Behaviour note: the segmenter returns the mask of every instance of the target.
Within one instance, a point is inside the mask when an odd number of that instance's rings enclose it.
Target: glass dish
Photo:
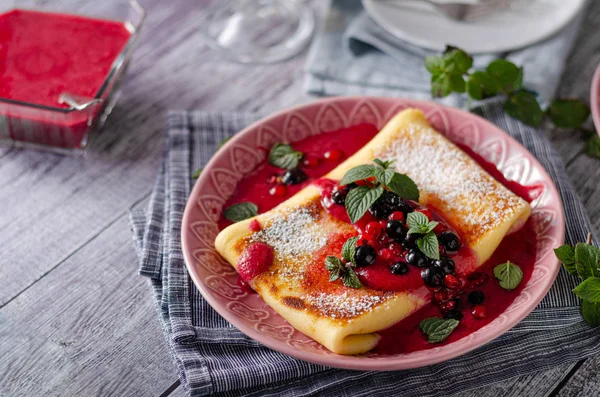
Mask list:
[[[123,22],[131,34],[124,48],[113,61],[109,72],[93,98],[86,98],[64,93],[60,95],[60,100],[70,106],[64,108],[43,105],[4,98],[0,98],[0,145],[4,146],[37,148],[62,153],[81,153],[88,145],[92,136],[100,129],[113,108],[120,94],[119,86],[125,74],[139,36],[139,32],[145,18],[145,9],[135,0],[124,0],[105,4],[101,2],[67,1],[13,0],[15,1],[0,1],[0,13],[4,13],[16,8],[20,9],[61,13]]]

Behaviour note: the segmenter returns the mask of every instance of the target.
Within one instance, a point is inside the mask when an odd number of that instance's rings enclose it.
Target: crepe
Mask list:
[[[341,354],[358,354],[367,352],[375,347],[379,339],[377,332],[391,326],[426,304],[430,294],[426,287],[411,291],[385,292],[367,288],[353,289],[339,282],[331,283],[327,281],[328,274],[322,261],[323,253],[340,257],[339,241],[356,234],[353,227],[330,216],[320,203],[320,192],[315,186],[310,185],[272,210],[247,220],[233,224],[220,232],[215,241],[216,250],[236,269],[239,258],[247,247],[256,243],[264,243],[273,248],[274,260],[268,269],[251,280],[250,284],[271,307],[299,331],[314,339],[333,352]],[[398,114],[366,145],[325,177],[338,180],[352,167],[370,162],[374,159],[393,160],[397,172],[407,174],[419,187],[421,204],[430,205],[440,212],[473,251],[476,259],[473,270],[488,259],[506,234],[519,228],[525,223],[530,213],[529,205],[494,179],[465,153],[431,127],[420,110],[408,109]],[[259,231],[251,231],[250,224],[256,220],[263,228]]]

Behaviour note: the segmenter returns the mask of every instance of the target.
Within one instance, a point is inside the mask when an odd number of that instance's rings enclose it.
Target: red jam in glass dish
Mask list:
[[[357,275],[363,287],[380,291],[424,292],[431,302],[390,328],[378,332],[382,338],[372,353],[383,354],[399,354],[428,349],[456,341],[476,331],[492,321],[507,309],[529,281],[535,264],[537,243],[531,219],[517,232],[507,235],[489,260],[478,268],[475,255],[469,247],[460,243],[462,237],[445,219],[443,214],[433,208],[408,200],[400,200],[388,208],[381,209],[384,213],[377,213],[377,208],[372,207],[353,225],[355,232],[330,236],[327,246],[315,252],[307,266],[304,281],[317,290],[328,291],[333,287],[323,261],[333,252],[341,252],[343,245],[349,237],[358,237],[355,254]],[[363,146],[379,132],[373,125],[362,124],[350,128],[311,137],[293,144],[294,149],[305,154],[299,167],[306,175],[301,183],[288,185],[282,182],[282,170],[271,165],[266,161],[240,182],[225,207],[247,201],[259,204],[259,213],[266,212],[289,198],[310,183],[320,190],[321,204],[329,214],[341,221],[351,223],[344,205],[344,200],[349,188],[336,181],[322,177]],[[413,212],[419,212],[438,224],[433,230],[439,240],[440,259],[432,266],[424,255],[415,248],[415,240],[407,232],[407,216]],[[460,145],[463,150],[500,183],[528,202],[532,202],[540,193],[538,186],[523,186],[515,182],[506,180],[496,167],[468,148]],[[460,320],[458,327],[441,343],[429,343],[419,326],[422,320],[433,317]],[[502,289],[493,272],[494,267],[508,261],[518,264],[524,275],[519,286],[511,290]],[[222,217],[219,223],[220,230],[227,227],[231,222]],[[251,230],[259,229],[260,225],[251,225]],[[394,234],[402,234],[403,238],[396,239]],[[282,192],[276,192],[274,188],[281,186]],[[369,180],[362,180],[359,184],[368,184]]]
[[[107,99],[101,94],[110,88],[114,81],[109,79],[118,58],[124,51],[133,34],[125,22],[99,19],[74,15],[15,9],[0,15],[0,114],[4,120],[1,124],[0,138],[68,148],[80,147],[84,142],[89,125],[105,107],[101,103],[82,110],[76,110],[62,100],[61,95],[67,94],[82,104],[98,98]]]

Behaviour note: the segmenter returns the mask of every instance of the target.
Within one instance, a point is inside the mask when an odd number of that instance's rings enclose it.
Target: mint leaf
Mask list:
[[[562,263],[564,268],[572,275],[577,275],[577,271],[575,263],[575,254],[574,247],[568,245],[564,245],[555,249],[554,250],[555,254],[559,261]]]
[[[272,148],[269,154],[269,163],[274,166],[279,168],[286,169],[292,169],[297,167],[299,162],[303,155],[302,153],[294,150],[292,146],[288,144],[276,143]]]
[[[383,194],[383,186],[378,186],[372,189],[367,186],[360,186],[349,191],[345,201],[346,210],[352,223],[356,223],[366,212],[371,205]]]
[[[557,258],[561,263],[569,265],[575,263],[575,251],[573,247],[569,245],[564,245],[554,249],[555,254]]]
[[[224,210],[223,215],[226,219],[234,222],[238,222],[255,216],[258,214],[258,209],[257,205],[251,202],[242,202],[230,206]]]
[[[490,80],[489,76],[485,72],[481,71],[476,71],[470,74],[466,83],[466,91],[470,97],[476,100],[481,100],[485,98],[490,97],[496,94],[497,92],[494,87],[494,84]]]
[[[359,165],[354,167],[347,171],[340,182],[340,185],[346,185],[356,181],[363,180],[374,176],[374,172],[375,168],[373,165]]]
[[[556,99],[552,101],[547,113],[550,119],[555,126],[562,128],[576,128],[582,125],[588,118],[590,114],[590,109],[583,101],[576,99]]]
[[[596,277],[590,277],[586,279],[575,288],[574,287],[573,292],[579,297],[592,303],[600,303],[600,278]]]
[[[585,147],[585,152],[588,156],[596,158],[600,158],[600,136],[596,135],[595,135],[586,140]]]
[[[429,220],[426,215],[420,212],[415,211],[410,213],[406,216],[406,223],[410,229],[416,229],[420,230],[427,226]],[[415,233],[420,233],[418,232],[412,232]]]
[[[362,285],[357,275],[353,269],[351,268],[346,267],[345,273],[342,279],[344,284],[345,285],[352,288],[360,288],[363,286]]]
[[[590,326],[595,327],[600,325],[600,303],[594,303],[584,300],[582,304],[582,315],[584,319]]]
[[[508,290],[512,290],[518,287],[523,277],[523,273],[519,266],[508,261],[506,263],[498,265],[493,269],[494,275],[499,281],[500,286],[504,289]]]
[[[421,321],[419,325],[420,328],[424,333],[427,337],[429,343],[438,343],[444,341],[453,331],[458,325],[459,321],[455,319],[447,319],[437,318],[428,318]]]
[[[374,159],[373,162],[374,163],[381,167],[385,169],[388,169],[390,165],[394,163],[395,161],[396,160],[383,161],[379,159]]]
[[[421,238],[416,240],[417,246],[421,252],[431,259],[439,259],[439,243],[435,234],[431,230]]]
[[[448,96],[453,90],[452,86],[452,82],[449,76],[445,74],[441,74],[439,75],[432,75],[431,80],[431,93],[432,97],[436,98],[440,98]]]
[[[499,59],[490,63],[486,68],[486,73],[489,77],[489,81],[493,84],[494,91],[500,91],[508,94],[509,93],[521,89],[523,77],[523,70],[514,64],[504,59]]]
[[[390,184],[396,172],[392,169],[384,169],[379,167],[375,167],[374,170],[374,175],[377,180],[382,184],[388,186],[386,185]]]
[[[326,269],[330,272],[330,282],[334,281],[341,277],[344,271],[345,267],[342,261],[338,258],[334,256],[327,256],[325,260],[325,265]]]
[[[534,95],[526,91],[520,91],[510,95],[504,105],[504,111],[510,116],[528,125],[535,127],[539,127],[542,123],[544,114]]]
[[[419,191],[417,186],[412,179],[407,176],[403,174],[395,173],[391,181],[386,185],[391,191],[399,196],[404,199],[407,199],[415,201],[419,201]]]
[[[468,71],[472,66],[473,62],[473,58],[469,54],[462,50],[456,47],[448,46],[444,52],[443,61],[443,68],[445,72],[449,74],[462,75],[468,72]]]
[[[425,58],[424,63],[425,68],[433,75],[438,75],[443,73],[444,61],[445,60],[441,57],[437,56],[429,56]]]
[[[591,245],[583,243],[578,243],[575,247],[574,252],[577,272],[582,279],[584,280],[589,277],[600,277],[600,271],[599,267],[600,257],[600,250],[597,248]]]
[[[351,262],[355,264],[355,260],[354,255],[355,257],[356,243],[360,237],[356,236],[348,239],[344,244],[341,252],[343,257],[346,261]]]
[[[193,174],[191,176],[192,179],[198,179],[202,172],[204,168],[200,168],[193,172]]]

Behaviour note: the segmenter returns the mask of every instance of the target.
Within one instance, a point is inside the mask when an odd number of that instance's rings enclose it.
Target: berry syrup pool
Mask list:
[[[133,29],[124,22],[73,15],[16,9],[0,15],[0,61],[3,66],[0,72],[0,98],[4,100],[0,106],[0,113],[3,117],[1,138],[69,148],[82,146],[89,125],[105,107],[101,105],[92,106],[84,110],[70,110],[71,106],[61,100],[61,94],[68,94],[80,103],[90,102],[95,98],[107,99],[102,93],[112,89],[118,75],[114,69],[117,65],[117,59],[123,54],[133,34]]]
[[[537,242],[531,219],[520,230],[505,237],[490,259],[473,273],[468,271],[474,258],[468,247],[462,247],[455,255],[457,276],[465,271],[466,284],[461,295],[454,297],[455,305],[454,309],[462,314],[460,324],[443,343],[430,344],[419,328],[419,323],[427,317],[442,317],[440,306],[433,301],[390,328],[379,332],[382,338],[372,353],[386,355],[399,354],[428,349],[454,342],[476,331],[491,322],[507,309],[529,281],[535,263]],[[299,166],[306,172],[308,178],[300,184],[285,186],[285,192],[275,192],[273,188],[274,176],[283,171],[273,166],[266,161],[239,183],[234,193],[223,208],[245,201],[258,203],[260,213],[267,211],[289,198],[310,183],[316,184],[324,195],[330,195],[335,181],[319,179],[362,147],[379,132],[373,125],[362,124],[350,128],[314,136],[293,144],[294,149],[304,153],[307,160]],[[376,263],[370,268],[359,268],[357,272],[364,286],[382,290],[416,290],[423,287],[419,269],[410,266],[410,271],[402,276],[390,274],[388,266],[383,273]],[[523,186],[513,181],[506,180],[493,164],[488,162],[469,148],[458,145],[490,174],[514,193],[531,203],[541,192],[539,186]],[[344,241],[350,236],[340,236],[330,239],[331,246],[316,255],[308,266],[315,269],[311,274],[313,285],[320,285],[324,291],[328,290],[329,282],[323,263],[324,257],[334,251],[339,252]],[[493,267],[508,261],[518,264],[523,272],[523,279],[517,288],[509,291],[500,287],[493,274]],[[453,231],[450,225],[446,225],[442,214],[437,213],[434,208],[424,208],[412,202],[416,211],[425,211],[448,230]],[[336,218],[347,221],[347,214],[335,206],[329,212]],[[376,220],[368,214],[354,226],[360,231],[364,224]],[[484,299],[475,305],[469,297],[473,291]],[[327,159],[326,153],[336,150],[343,156]],[[222,217],[218,228],[222,229],[232,223]],[[433,289],[429,294],[434,297]]]

